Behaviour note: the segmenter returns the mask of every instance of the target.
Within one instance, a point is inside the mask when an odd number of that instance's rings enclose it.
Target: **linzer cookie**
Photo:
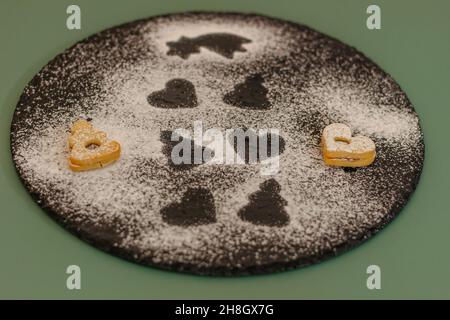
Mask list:
[[[18,174],[37,203],[66,228],[100,249],[144,265],[184,272],[225,275],[268,273],[316,263],[354,247],[372,236],[398,214],[416,187],[422,168],[424,153],[423,137],[418,117],[406,95],[391,77],[354,48],[302,25],[258,15],[227,13],[187,13],[150,18],[112,28],[83,40],[53,59],[27,85],[16,108],[11,127],[11,151]],[[237,164],[204,159],[205,154],[216,155],[223,149],[242,161]],[[230,134],[246,131],[243,148]],[[109,140],[121,142],[120,159],[107,168],[99,169],[119,156],[119,145]],[[98,168],[75,173],[68,168],[68,157],[73,170]],[[279,147],[264,145],[279,140]],[[67,146],[69,136],[72,153]]]
[[[69,167],[74,171],[84,171],[104,167],[116,161],[120,156],[121,149],[120,144],[116,141],[108,141],[106,134],[104,132],[94,129],[92,125],[85,120],[78,120],[73,125],[71,129],[71,134],[68,140],[69,142],[70,153],[69,158]]]
[[[376,154],[374,141],[367,137],[358,135],[353,137],[350,127],[344,124],[338,123],[327,125],[323,131],[321,139],[322,153],[325,164],[332,166],[353,167],[369,166],[374,161]]]

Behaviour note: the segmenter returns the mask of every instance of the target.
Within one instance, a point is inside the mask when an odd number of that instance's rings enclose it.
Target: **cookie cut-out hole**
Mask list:
[[[101,146],[95,143],[91,143],[89,144],[85,147],[89,150],[94,150],[100,147]]]
[[[86,144],[86,149],[90,150],[94,150],[100,147],[100,144],[96,142],[90,142]]]
[[[350,144],[350,141],[348,139],[341,137],[336,137],[333,139],[337,142],[348,144]]]

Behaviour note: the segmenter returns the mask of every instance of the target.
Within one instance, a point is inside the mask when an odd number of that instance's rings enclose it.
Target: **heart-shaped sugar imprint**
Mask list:
[[[289,222],[289,216],[285,209],[287,202],[280,194],[281,187],[275,179],[271,179],[262,183],[259,190],[249,196],[249,203],[238,212],[238,216],[243,220],[254,224],[275,227],[281,227],[287,225]]]
[[[163,90],[153,92],[147,97],[147,101],[152,105],[159,108],[167,108],[171,109],[182,108],[193,108],[198,105],[197,98],[194,85],[190,81],[183,79],[170,79],[166,84]]]
[[[232,91],[224,95],[223,101],[227,104],[241,108],[251,110],[265,110],[270,108],[271,104],[267,97],[268,89],[263,85],[264,79],[260,74],[253,74],[255,75],[248,76],[243,83],[240,83],[235,86],[233,91]]]
[[[212,193],[208,189],[202,188],[189,188],[184,194],[180,202],[172,203],[161,209],[162,220],[171,225],[184,226],[183,227],[209,224],[216,222],[216,214],[214,200]]]
[[[193,140],[180,136],[179,136],[178,140],[174,141],[172,140],[172,136],[173,132],[169,130],[163,130],[160,134],[160,140],[163,144],[162,153],[167,157],[169,166],[176,170],[188,170],[193,168],[196,166],[206,163],[206,161],[202,158],[206,151],[209,154],[214,155],[214,151],[206,147],[196,145]],[[179,144],[181,139],[191,147],[186,149],[190,153],[187,155],[188,163],[174,164],[172,157],[172,152],[175,146]],[[201,161],[197,162],[195,158],[196,149],[201,149],[201,150],[198,154],[202,155]],[[178,155],[183,159],[185,150],[184,152],[183,148]]]
[[[228,141],[233,147],[235,152],[239,156],[248,164],[259,162],[263,161],[269,158],[279,156],[284,152],[285,148],[285,140],[281,135],[268,133],[265,134],[265,140],[263,140],[264,136],[257,133],[254,129],[243,128],[241,129],[235,129],[233,133],[228,136]],[[240,131],[244,139],[243,151],[241,155],[239,148],[238,142],[239,131]],[[260,153],[261,143],[267,143],[266,149],[267,153],[265,154]],[[278,143],[278,147],[276,149],[271,142]],[[251,156],[252,152],[255,158],[252,162]],[[272,141],[272,138],[276,140]]]
[[[321,142],[324,160],[327,164],[339,166],[349,166],[353,167],[360,166],[365,166],[371,164],[374,160],[376,155],[374,142],[370,138],[360,135],[353,137],[350,127],[344,124],[339,123],[335,123],[327,126],[323,131]]]

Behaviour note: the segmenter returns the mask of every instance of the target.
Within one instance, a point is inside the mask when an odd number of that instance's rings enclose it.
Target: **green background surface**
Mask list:
[[[416,0],[372,1],[357,0],[263,1],[225,0],[180,1],[44,0],[39,1],[0,0],[0,298],[145,298],[149,299],[186,298],[288,298],[292,299],[339,298],[450,298],[450,217],[448,208],[450,185],[449,101],[450,87],[450,0],[420,1]],[[20,182],[14,170],[9,149],[9,128],[14,108],[25,85],[50,59],[79,40],[106,28],[129,21],[159,14],[190,10],[213,10],[255,12],[303,23],[358,48],[393,76],[406,92],[419,113],[425,135],[426,158],[421,180],[415,193],[398,218],[371,240],[345,254],[311,267],[270,275],[229,278],[193,276],[158,270],[133,264],[102,252],[77,239],[51,220],[32,200]],[[382,30],[371,31],[366,28],[366,9],[369,4],[379,4],[382,10]],[[82,11],[82,30],[66,30],[66,9],[69,4],[78,4]],[[82,289],[69,291],[66,287],[66,267],[71,264],[80,265],[82,272]],[[382,273],[382,290],[368,290],[366,286],[366,267],[371,264],[380,265]]]

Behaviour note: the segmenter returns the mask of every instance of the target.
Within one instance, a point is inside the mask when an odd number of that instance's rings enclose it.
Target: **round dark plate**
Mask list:
[[[11,128],[11,149],[18,174],[37,203],[66,228],[94,246],[138,263],[179,271],[224,275],[266,273],[315,263],[352,247],[369,238],[397,215],[415,188],[421,172],[424,156],[423,137],[417,115],[403,91],[388,74],[355,49],[302,25],[258,15],[204,12],[160,16],[134,22],[103,31],[78,43],[48,63],[32,80],[25,89],[16,108]],[[227,144],[226,129],[278,129],[280,142],[279,173],[264,173],[265,158],[256,163],[175,165],[171,161],[171,152],[176,144],[170,140],[171,132],[181,128],[191,130],[200,120],[203,130],[218,128]],[[70,125],[79,118],[87,119],[122,145],[122,155],[119,161],[103,169],[85,172],[70,172],[67,162],[67,139]],[[332,168],[324,165],[319,144],[322,130],[326,125],[337,122],[346,123],[355,133],[370,137],[377,146],[377,158],[371,166],[354,169]]]

